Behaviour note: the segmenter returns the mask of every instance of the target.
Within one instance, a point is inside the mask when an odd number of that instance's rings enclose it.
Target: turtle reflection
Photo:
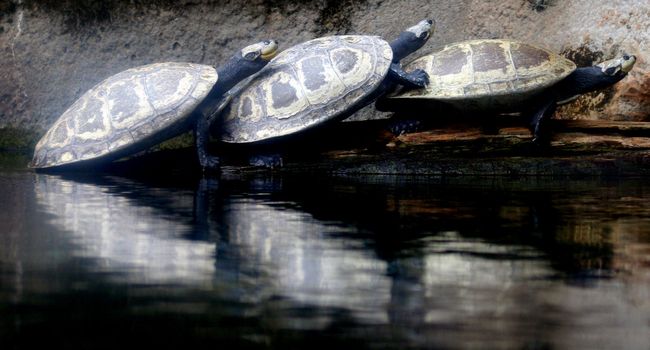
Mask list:
[[[612,247],[608,240],[610,228],[605,222],[608,208],[596,205],[582,207],[571,198],[580,196],[582,189],[590,189],[594,185],[547,181],[512,181],[494,182],[476,179],[458,179],[458,184],[446,180],[410,181],[404,178],[379,176],[372,179],[367,178],[363,180],[322,178],[313,180],[316,184],[288,180],[282,191],[273,197],[277,200],[295,202],[305,211],[322,221],[339,220],[357,228],[354,234],[347,234],[345,238],[361,240],[374,249],[379,257],[389,262],[397,256],[418,255],[440,252],[440,245],[432,243],[451,232],[460,240],[484,242],[491,247],[488,251],[476,250],[459,250],[460,253],[495,259],[547,259],[555,270],[551,273],[580,278],[592,268],[609,270]],[[591,207],[595,212],[583,217],[576,216],[576,211]],[[575,196],[567,195],[566,188],[573,188],[576,192]],[[447,251],[451,252],[457,249],[446,247]]]
[[[123,178],[104,178],[97,182],[84,182],[47,175],[38,174],[36,178],[36,194],[37,202],[43,210],[52,215],[52,223],[68,233],[75,247],[73,254],[82,258],[90,258],[97,262],[93,268],[105,272],[126,274],[127,280],[142,283],[199,283],[213,279],[215,246],[212,242],[189,240],[184,237],[193,231],[192,220],[193,192],[172,191],[162,188],[150,188]]]
[[[621,252],[631,240],[618,232],[648,213],[640,188],[568,183],[475,182],[457,183],[429,179],[423,182],[386,178],[311,178],[307,181],[290,177],[235,177],[172,185],[114,177],[85,180],[36,175],[37,202],[51,217],[50,222],[69,234],[76,255],[96,262],[89,269],[120,277],[127,282],[184,285],[207,290],[209,305],[227,305],[227,309],[211,308],[218,315],[253,317],[283,330],[327,330],[343,336],[367,338],[367,327],[373,327],[373,341],[385,344],[436,344],[445,347],[461,339],[467,346],[478,340],[486,347],[523,344],[538,337],[570,348],[583,342],[572,335],[580,324],[597,324],[601,315],[583,310],[607,310],[608,316],[642,318],[647,308],[632,312],[628,305],[610,306],[612,295],[627,300],[616,276],[612,274],[612,265],[621,268],[638,260],[623,260]],[[642,333],[646,327],[643,322],[623,327],[609,323],[607,328],[616,333],[628,328]],[[599,331],[590,344],[611,344],[611,333]],[[647,242],[638,237],[637,249],[647,249]],[[625,211],[631,220],[619,217]]]
[[[362,316],[384,321],[388,317],[381,305],[398,305],[391,293],[401,293],[399,284],[425,284],[447,279],[446,284],[479,277],[462,271],[484,271],[486,283],[509,277],[499,271],[520,264],[535,273],[535,278],[553,278],[559,274],[577,278],[602,274],[610,268],[611,247],[606,243],[607,233],[600,225],[567,225],[548,194],[520,194],[471,196],[459,189],[448,191],[439,186],[409,185],[412,190],[400,191],[400,185],[377,184],[349,181],[336,181],[308,187],[304,182],[260,179],[230,181],[220,188],[216,180],[201,180],[196,188],[170,188],[148,185],[124,178],[107,177],[98,182],[83,182],[37,174],[37,199],[44,209],[55,216],[53,222],[68,231],[77,245],[76,255],[100,260],[97,268],[130,273],[132,279],[156,282],[174,281],[197,282],[233,277],[234,284],[253,276],[264,276],[264,292],[284,296],[305,304],[355,310]],[[497,285],[508,284],[502,279]]]

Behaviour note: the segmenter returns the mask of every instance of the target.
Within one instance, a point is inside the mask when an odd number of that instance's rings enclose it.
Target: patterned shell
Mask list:
[[[430,75],[430,83],[427,88],[407,91],[392,97],[397,99],[418,98],[434,99],[453,103],[474,104],[478,107],[493,107],[498,104],[509,105],[518,103],[565,78],[576,69],[576,65],[563,57],[546,50],[527,44],[510,40],[497,40],[474,40],[452,44],[437,52],[419,58],[406,66],[405,70],[409,71],[418,68],[423,69]]]
[[[388,43],[379,37],[350,35],[318,38],[292,47],[284,51],[275,58],[249,82],[233,95],[231,103],[226,106],[221,116],[222,130],[221,139],[226,142],[235,143],[244,143],[260,141],[294,133],[336,118],[377,89],[388,73],[392,58],[392,51]]]
[[[66,110],[36,145],[33,159],[30,165],[35,168],[42,168],[65,165],[118,153],[127,149],[137,151],[145,148],[183,131],[184,123],[192,112],[207,95],[218,79],[215,68],[209,66],[196,64],[167,62],[148,65],[129,69],[112,76],[103,81],[82,95],[71,107]]]

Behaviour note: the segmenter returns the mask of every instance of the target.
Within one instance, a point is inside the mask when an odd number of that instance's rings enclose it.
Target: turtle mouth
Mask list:
[[[270,60],[275,57],[278,53],[278,45],[276,41],[274,40],[269,40],[264,42],[264,45],[261,51],[261,58],[265,60]]]
[[[621,65],[621,70],[626,73],[629,73],[632,69],[636,62],[636,57],[633,55],[629,55],[625,54],[622,59],[623,61]]]

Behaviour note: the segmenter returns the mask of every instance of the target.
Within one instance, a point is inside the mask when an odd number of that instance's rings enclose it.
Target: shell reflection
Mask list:
[[[307,213],[249,198],[237,198],[228,204],[223,218],[228,230],[229,242],[238,253],[239,259],[246,262],[246,267],[263,271],[275,292],[303,304],[320,307],[342,308],[353,312],[356,317],[377,322],[387,322],[387,317],[384,306],[389,303],[390,297],[391,279],[386,275],[387,263],[379,259],[372,252],[345,240],[330,239],[331,234],[349,230],[335,223],[328,225],[315,219]],[[241,274],[249,274],[244,269]]]
[[[601,347],[648,348],[645,337],[627,338],[627,334],[647,334],[648,259],[650,223],[645,186],[605,186],[566,184],[527,184],[524,190],[495,185],[479,189],[465,185],[399,184],[338,180],[320,181],[319,186],[289,178],[264,181],[246,179],[201,181],[199,185],[171,188],[114,178],[88,183],[37,174],[35,183],[37,204],[70,241],[73,256],[83,258],[91,279],[99,274],[136,284],[170,284],[180,310],[192,303],[202,316],[211,312],[228,317],[253,318],[275,329],[344,332],[344,336],[368,338],[367,327],[378,327],[381,331],[371,335],[373,341],[414,345],[437,344],[444,348],[459,341],[466,347],[518,347],[543,338],[543,345],[556,345],[561,348]],[[206,293],[185,297],[176,294],[178,284]]]
[[[214,243],[188,240],[182,236],[192,231],[192,227],[187,223],[180,222],[172,217],[167,217],[155,209],[111,192],[112,187],[61,179],[54,176],[36,175],[36,199],[42,209],[53,216],[52,223],[69,233],[76,248],[72,253],[77,257],[94,259],[97,263],[94,267],[100,272],[126,273],[126,278],[136,283],[191,283],[196,284],[213,279],[215,247]],[[130,184],[122,180],[121,185],[135,187],[137,184]],[[176,197],[180,202],[185,199]]]

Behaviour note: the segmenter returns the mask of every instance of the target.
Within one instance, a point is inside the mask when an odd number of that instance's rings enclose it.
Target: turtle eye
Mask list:
[[[619,67],[617,66],[613,67],[610,67],[606,69],[605,69],[604,73],[607,75],[612,76],[616,74],[619,70]]]
[[[260,51],[253,51],[246,53],[243,57],[247,60],[252,61],[256,59],[261,55]]]

